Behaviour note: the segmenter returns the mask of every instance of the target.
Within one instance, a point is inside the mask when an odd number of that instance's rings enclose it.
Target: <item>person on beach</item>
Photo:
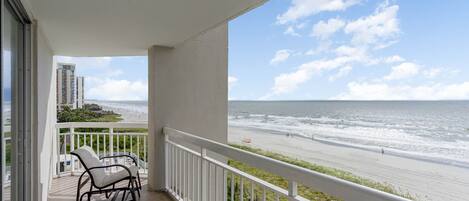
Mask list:
[[[384,154],[384,148],[381,148],[381,152],[383,156]]]

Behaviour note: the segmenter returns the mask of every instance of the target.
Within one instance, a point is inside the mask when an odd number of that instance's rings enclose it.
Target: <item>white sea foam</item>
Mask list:
[[[419,159],[452,164],[469,167],[469,142],[460,140],[452,141],[442,141],[437,138],[429,138],[407,133],[406,130],[413,127],[409,125],[397,125],[388,127],[381,123],[357,121],[348,121],[326,117],[315,118],[254,114],[256,115],[232,116],[229,117],[229,125],[233,126],[269,130],[281,133],[299,135],[324,142],[370,150],[379,151],[383,149],[388,153]]]

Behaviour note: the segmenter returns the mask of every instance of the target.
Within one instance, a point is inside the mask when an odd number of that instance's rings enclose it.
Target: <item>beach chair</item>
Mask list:
[[[136,192],[138,193],[138,197],[140,197],[141,183],[138,171],[138,164],[136,159],[130,155],[124,154],[118,154],[120,155],[98,157],[91,147],[87,146],[83,146],[78,149],[74,150],[71,154],[77,157],[85,170],[79,178],[77,189],[76,201],[80,201],[87,195],[89,201],[92,195],[99,194],[105,194],[107,200],[114,192],[113,200],[117,199],[120,192],[122,192],[122,200],[127,199],[126,194],[127,190],[129,192],[127,196],[131,195],[133,201],[137,200]],[[134,165],[128,166],[121,164],[117,164],[105,165],[103,162],[104,159],[113,158],[120,158],[125,157],[132,160],[133,164]],[[91,182],[89,191],[80,194],[80,191],[89,180]],[[120,188],[116,184],[121,182],[129,182],[124,186],[120,185]],[[88,175],[88,177],[82,182],[84,175]],[[113,169],[117,169],[119,171],[110,171]]]

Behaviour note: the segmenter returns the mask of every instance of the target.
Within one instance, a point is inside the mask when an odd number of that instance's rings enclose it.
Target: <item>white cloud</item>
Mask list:
[[[451,84],[447,85],[441,84],[414,86],[403,85],[393,86],[383,83],[369,83],[365,82],[361,83],[355,82],[348,83],[348,91],[332,98],[332,99],[347,100],[454,100],[469,99],[469,82],[465,82],[456,84]]]
[[[406,60],[398,55],[393,55],[395,56],[391,56],[384,59],[384,62],[387,63],[397,63],[405,61]]]
[[[311,35],[318,38],[323,40],[327,39],[333,34],[345,26],[345,22],[337,18],[333,18],[331,19],[330,19],[326,22],[321,20],[316,24],[313,27],[313,29]]]
[[[420,67],[416,64],[409,62],[405,62],[393,67],[390,74],[384,77],[385,80],[395,80],[408,78],[416,75],[419,73]]]
[[[284,32],[285,35],[289,35],[297,37],[299,37],[302,35],[298,33],[297,30],[299,30],[303,29],[307,26],[308,22],[303,22],[295,25],[292,25],[288,26],[286,30]]]
[[[360,0],[292,0],[292,4],[285,13],[281,14],[282,15],[277,16],[277,24],[285,24],[290,22],[294,22],[302,18],[308,17],[308,16],[316,14],[323,11],[338,11],[347,9],[347,8],[360,2]]]
[[[366,51],[364,49],[360,48],[343,45],[344,46],[339,46],[339,47],[335,49],[335,53],[340,56],[359,56],[364,57],[366,55]]]
[[[272,88],[272,94],[277,95],[290,92],[294,90],[301,84],[309,80],[313,75],[318,74],[324,71],[329,71],[353,62],[359,61],[363,58],[355,56],[341,56],[333,59],[327,60],[317,60],[307,63],[300,65],[295,72],[281,74],[274,79],[274,85]]]
[[[309,50],[304,54],[306,55],[310,55],[310,56],[322,53],[327,52],[329,51],[332,45],[333,44],[329,41],[320,41],[319,45],[314,49]]]
[[[334,81],[345,76],[346,76],[352,71],[352,67],[351,66],[348,66],[340,68],[338,72],[335,74],[329,77],[329,81],[333,82]]]
[[[300,34],[296,32],[294,27],[293,26],[289,26],[285,31],[284,33],[285,35],[289,35],[298,37],[301,36]]]
[[[428,69],[423,71],[423,75],[427,78],[434,78],[440,74],[442,73],[442,69],[438,68],[430,68],[432,69]]]
[[[275,65],[282,62],[286,61],[290,56],[291,52],[291,50],[285,49],[281,49],[283,50],[278,50],[275,54],[273,58],[271,59],[270,63],[271,65]]]
[[[230,89],[234,86],[235,86],[238,81],[238,78],[237,78],[233,76],[228,76],[228,88]]]
[[[87,99],[112,100],[147,100],[148,94],[148,85],[146,82],[142,81],[116,80],[118,79],[104,79],[97,77],[86,77],[86,85],[90,84],[91,86],[85,93]]]
[[[397,13],[399,9],[399,5],[388,6],[387,4],[383,4],[376,9],[374,14],[369,16],[360,18],[347,24],[344,29],[346,33],[352,35],[352,43],[356,45],[363,45],[376,44],[379,46],[385,47],[389,45],[382,45],[389,42],[388,39],[393,39],[397,36],[400,31],[399,27],[399,23],[397,17]]]

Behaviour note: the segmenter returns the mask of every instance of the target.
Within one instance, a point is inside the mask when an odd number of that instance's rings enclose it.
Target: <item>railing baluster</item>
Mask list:
[[[106,148],[107,147],[106,140],[106,136],[104,136],[104,140],[103,147],[104,145],[103,155],[107,156],[105,155],[107,155]]]
[[[109,129],[109,151],[111,156],[114,156],[114,138],[113,140],[114,134],[114,128],[112,127],[110,128]]]
[[[183,200],[186,200],[186,196],[187,194],[186,189],[187,185],[186,180],[187,175],[186,174],[186,157],[187,151],[186,153],[183,149],[182,151],[182,176],[181,174],[182,178],[182,190],[183,194],[182,192],[183,197],[182,195]]]
[[[170,189],[174,191],[174,179],[173,181],[174,175],[173,171],[174,169],[174,147],[171,143],[170,146],[170,170],[169,168],[170,174]]]
[[[175,194],[178,194],[178,186],[177,188],[178,184],[178,168],[177,170],[178,166],[178,151],[176,146],[174,146],[174,153],[173,157],[174,159],[173,163],[174,165],[173,170],[174,190]]]
[[[298,195],[298,191],[297,182],[293,181],[289,181],[288,184],[288,196],[293,199]]]
[[[218,200],[218,189],[219,191],[218,187],[219,189],[218,182],[218,169],[216,165],[214,165],[214,187],[215,185],[214,190],[214,196],[215,200]]]
[[[60,152],[59,148],[60,150],[60,145],[59,141],[60,137],[60,128],[58,128],[56,133],[57,139],[55,140],[57,145],[56,148],[57,149],[56,152],[57,156],[56,169],[56,175],[59,176],[60,176]]]
[[[183,186],[182,181],[183,181],[182,178],[182,152],[179,148],[178,151],[178,188],[179,196],[182,197],[182,184]]]
[[[202,201],[202,192],[201,194],[202,188],[202,176],[201,171],[202,173],[201,157],[197,158],[197,181],[198,185],[196,185],[197,189],[197,193],[198,201]]]
[[[262,201],[266,201],[266,189],[267,188],[263,187],[262,194]]]
[[[235,191],[235,185],[234,187],[235,183],[235,175],[232,171],[231,173],[231,186],[230,184],[231,190],[231,200],[234,201],[235,194],[234,189]]]
[[[199,188],[200,195],[200,199],[201,201],[205,201],[207,198],[207,196],[205,192],[205,188],[210,188],[209,187],[207,184],[207,187],[204,186],[204,180],[206,179],[205,172],[205,165],[204,161],[207,155],[206,149],[202,147],[201,150],[200,155],[201,153],[200,164],[200,190]]]
[[[223,201],[227,201],[227,170],[225,169],[223,169],[223,192],[222,190],[223,196]]]
[[[130,141],[130,154],[133,154],[133,144],[132,139],[133,141],[133,136],[129,135]]]
[[[119,154],[120,150],[120,138],[119,140],[120,135],[118,132],[116,136],[117,140],[117,151]]]
[[[94,134],[90,133],[90,146],[93,150],[94,149],[93,144],[93,135]]]
[[[240,176],[240,201],[243,201],[244,197],[243,194],[244,196],[244,187],[243,178],[244,177]]]
[[[189,156],[190,160],[188,160],[189,165],[188,166],[187,174],[189,175],[189,181],[187,182],[189,186],[187,187],[189,188],[188,192],[188,196],[187,196],[189,200],[194,200],[194,192],[192,186],[193,188],[194,173],[193,175],[194,169],[194,164],[193,166],[194,157],[195,156],[190,153],[189,152]]]
[[[147,158],[146,154],[147,156],[147,149],[146,136],[143,136],[144,151],[143,155],[144,153],[143,159],[144,157],[144,172],[147,173],[149,172],[147,172],[148,170],[148,165],[147,167],[148,162]]]
[[[66,153],[66,134],[65,132],[62,136],[62,152],[64,157],[63,158],[63,163],[62,168],[63,166],[63,172],[61,173],[65,172],[66,168],[66,162],[67,158]]]
[[[101,139],[101,135],[98,134],[96,137],[96,141],[97,145],[95,145],[99,148],[98,149],[96,153],[98,153],[98,157],[99,155],[99,154],[101,151],[101,144],[99,142],[100,137]]]
[[[137,152],[136,156],[137,154],[137,158],[138,164],[137,162],[138,170],[139,172],[140,170],[140,164],[139,166],[140,162],[140,136],[136,136],[137,140]]]
[[[254,181],[251,181],[251,190],[250,188],[251,192],[251,199],[249,200],[254,201],[255,197],[255,190],[254,192],[255,188],[255,184]]]
[[[207,197],[208,199],[206,200],[210,201],[212,196],[211,195],[211,187],[212,189],[211,180],[211,164],[208,160],[207,163],[207,189],[206,187],[207,191]]]
[[[165,168],[165,188],[168,189],[169,189],[169,167],[170,155],[169,151],[170,147],[168,146],[170,146],[168,142],[168,135],[166,134],[164,134],[164,140],[165,158],[164,162]]]
[[[74,139],[75,137],[74,132],[75,132],[73,127],[71,127],[70,130],[70,153],[74,151],[75,149],[75,143]],[[75,168],[74,159],[72,155],[71,158],[71,172],[73,176],[74,168]]]

